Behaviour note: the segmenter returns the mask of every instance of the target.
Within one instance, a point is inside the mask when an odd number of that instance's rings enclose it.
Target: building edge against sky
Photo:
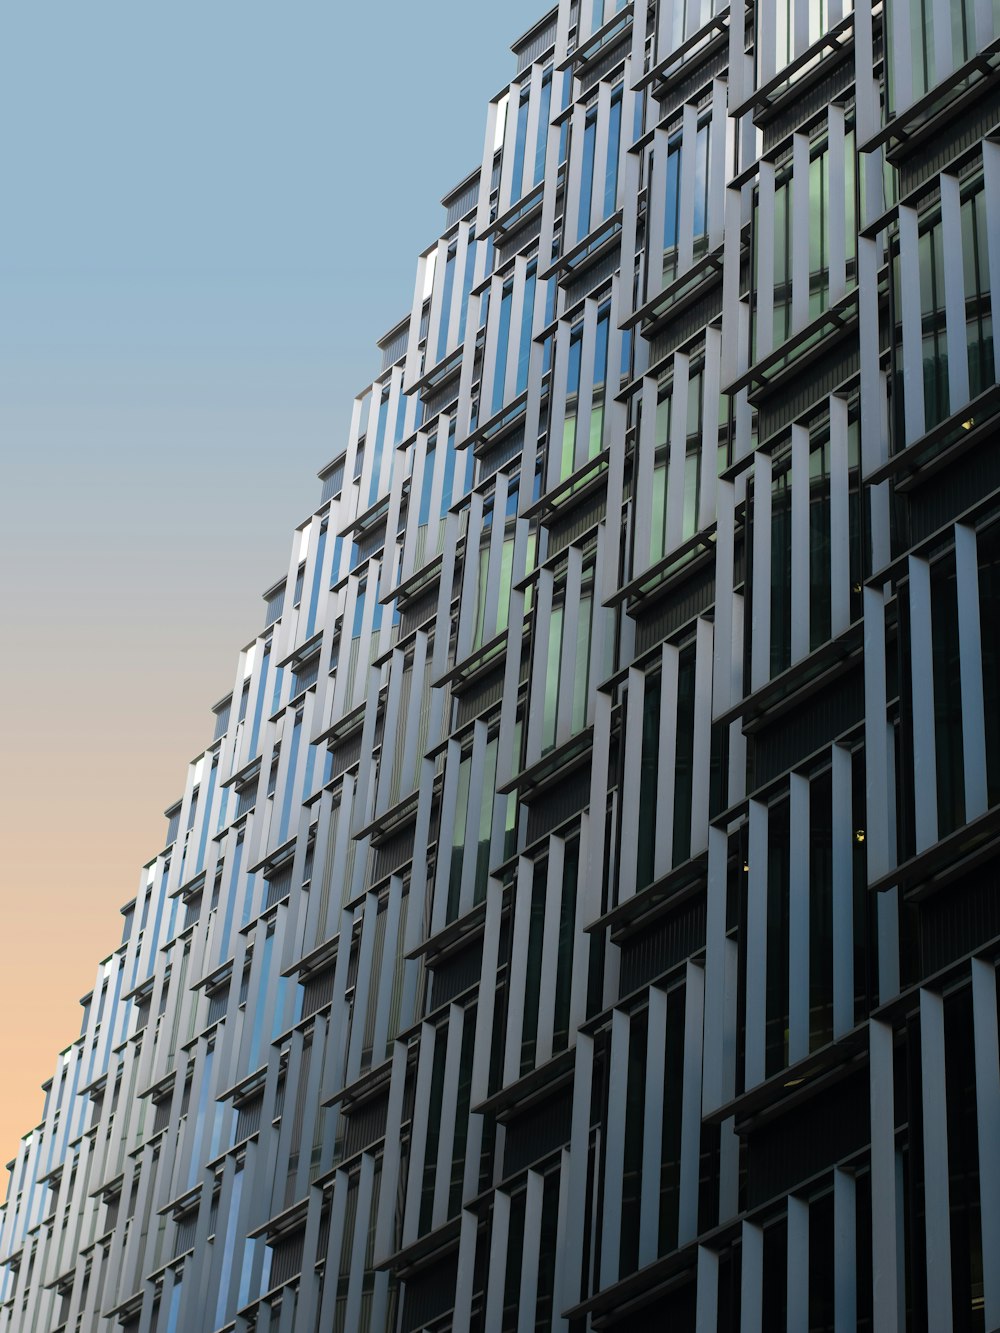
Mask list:
[[[411,311],[381,342],[382,371],[358,397],[346,447],[323,469],[320,505],[295,534],[287,572],[266,595],[265,629],[241,652],[232,693],[215,705],[215,739],[190,767],[161,852],[146,866],[118,949],[100,965],[78,1039],[59,1056],[41,1123],[20,1143],[0,1227],[0,1331],[465,1330],[993,1330],[1000,1322],[1000,1110],[997,961],[1000,956],[1000,461],[992,440],[1000,397],[991,295],[1000,286],[1000,7],[986,0],[828,1],[563,0],[515,45],[516,77],[489,105],[482,165],[445,198],[445,232],[419,259]]]

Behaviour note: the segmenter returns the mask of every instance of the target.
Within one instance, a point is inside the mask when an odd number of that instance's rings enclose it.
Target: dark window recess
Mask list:
[[[169,1123],[172,1097],[167,1095],[163,1100],[156,1103],[155,1108],[153,1131],[154,1135],[165,1129]]]
[[[179,825],[181,809],[180,803],[167,812],[168,828],[166,842],[168,846],[176,840],[179,830]]]
[[[753,743],[753,786],[757,787],[768,782],[829,743],[862,720],[864,715],[864,687],[863,668],[859,666],[829,684],[799,706],[775,719],[775,723],[756,734]]]
[[[428,423],[457,398],[458,386],[457,380],[449,378],[448,382],[440,389],[435,392],[428,392],[425,398],[424,422]]]
[[[224,735],[228,728],[231,711],[231,698],[221,705],[215,711],[216,722],[214,731],[213,740],[218,740]]]
[[[438,598],[438,592],[436,588],[407,603],[406,609],[401,612],[401,618],[399,634],[400,639],[404,639],[408,635],[434,618],[436,614]]]
[[[845,1157],[865,1147],[870,1141],[869,1091],[867,1073],[862,1070],[823,1090],[811,1100],[796,1108],[794,1121],[781,1115],[747,1138],[747,1208],[753,1208],[773,1198],[791,1192],[796,1185],[833,1166]]]
[[[282,613],[286,587],[284,582],[279,587],[271,592],[267,598],[264,630],[268,628],[278,620]]]
[[[268,886],[265,904],[265,910],[286,897],[291,892],[293,864],[289,862],[268,878]]]
[[[530,801],[527,828],[527,841],[529,845],[586,807],[589,801],[590,785],[590,765],[583,765],[542,795]]]
[[[220,1020],[226,1013],[228,1006],[230,990],[231,985],[227,984],[210,995],[207,1018],[207,1024],[211,1024]]]
[[[674,1333],[696,1333],[696,1309],[697,1283],[692,1278],[657,1300],[630,1313],[627,1322],[629,1333],[658,1333],[665,1328]],[[732,1327],[721,1322],[717,1325],[721,1329]]]
[[[186,901],[185,908],[184,928],[185,930],[195,923],[200,917],[202,902],[202,894],[198,893]]]
[[[270,1289],[282,1285],[301,1272],[304,1243],[304,1230],[300,1230],[271,1244],[272,1260],[269,1282]]]
[[[413,1276],[405,1281],[403,1301],[402,1333],[415,1333],[453,1308],[457,1278],[458,1256],[456,1251],[422,1273]]]
[[[329,967],[322,972],[308,978],[303,984],[302,1019],[307,1018],[321,1009],[332,1001],[334,991],[335,967]]]
[[[240,818],[251,810],[256,804],[259,783],[259,779],[255,779],[239,790],[235,818]]]
[[[384,1137],[386,1130],[388,1107],[388,1092],[383,1097],[367,1102],[348,1113],[343,1145],[343,1158],[347,1159],[376,1143]]]
[[[504,670],[500,669],[486,677],[472,688],[462,693],[458,699],[456,727],[461,727],[479,716],[484,712],[492,708],[502,700],[504,685]]]
[[[105,1230],[112,1230],[117,1227],[120,1209],[121,1199],[121,1195],[119,1194],[108,1202],[105,1224]]]
[[[359,730],[351,736],[347,737],[333,748],[331,777],[338,777],[360,761],[361,752],[362,732]]]
[[[433,983],[430,992],[431,1008],[436,1010],[467,990],[479,981],[482,961],[482,941],[478,940],[469,948],[437,965],[432,965]]]
[[[955,883],[947,885],[942,891],[918,903],[907,903],[904,909],[914,929],[902,931],[904,985],[913,985],[976,949],[984,942],[1000,935],[1000,895],[996,887],[1000,860],[994,860]]]
[[[385,544],[385,525],[384,521],[376,525],[372,530],[364,532],[359,535],[354,547],[354,554],[351,564],[352,570],[362,564],[367,562],[371,557],[384,548]]]
[[[322,483],[321,504],[339,494],[342,489],[345,466],[345,460],[343,458],[322,476]]]
[[[504,1176],[509,1177],[569,1143],[572,1124],[572,1086],[566,1086],[559,1093],[537,1105],[507,1124],[504,1155]]]
[[[372,872],[372,883],[377,883],[386,877],[412,861],[415,826],[409,825],[373,849]]]
[[[293,605],[298,606],[301,602],[305,572],[305,565],[303,562],[299,567],[297,572],[293,598]]]
[[[479,480],[481,484],[522,453],[524,438],[523,422],[518,428],[503,436],[495,445],[484,451],[480,461]]]
[[[968,508],[1000,487],[1000,458],[992,436],[983,445],[951,463],[949,467],[935,473],[931,484],[919,486],[907,494],[907,508],[910,542],[917,543],[954,519]]]
[[[259,1130],[262,1118],[263,1094],[260,1095],[238,1107],[234,1139],[234,1143],[238,1144]]]
[[[647,613],[636,619],[636,653],[641,654],[690,622],[712,605],[715,598],[715,570],[713,562],[709,562],[694,571],[677,590],[655,603]]]
[[[622,944],[620,963],[620,994],[626,995],[662,975],[705,946],[706,933],[706,904],[704,895],[700,892],[696,897],[689,899],[662,921],[640,930]]]
[[[316,1251],[317,1256],[322,1256],[326,1255],[329,1243],[331,1223],[331,1215],[328,1208],[321,1215],[318,1233]]]
[[[185,1215],[179,1222],[175,1242],[175,1256],[183,1254],[194,1247],[197,1224],[197,1209]]]
[[[607,503],[605,490],[600,490],[591,499],[572,510],[568,516],[551,524],[548,528],[549,534],[548,557],[549,558],[583,536],[605,516]]]
[[[319,657],[317,653],[295,671],[292,695],[294,697],[311,687],[317,681],[319,669]]]

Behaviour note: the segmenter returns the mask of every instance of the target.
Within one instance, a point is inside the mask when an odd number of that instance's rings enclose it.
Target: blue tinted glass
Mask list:
[[[596,332],[594,371],[594,387],[605,384],[607,374],[610,310],[605,310],[599,315]]]
[[[268,670],[270,662],[270,643],[265,648],[255,708],[249,751],[251,758],[256,755],[258,744]]]
[[[303,799],[313,794],[313,779],[316,757],[316,746],[310,744],[308,749],[303,787]]]
[[[229,938],[237,896],[243,851],[243,840],[236,842],[232,866],[230,871],[228,892],[223,893],[222,900],[225,904],[225,912],[219,956],[224,959],[228,957],[229,945]]]
[[[456,255],[453,247],[448,253],[445,270],[436,361],[441,361],[446,353],[448,344],[448,330],[454,283]]]
[[[263,1026],[264,1014],[268,1006],[264,1004],[257,1004],[254,1013],[248,1068],[252,1069],[256,1068],[259,1062],[258,1057]],[[264,944],[262,964],[258,977],[261,994],[266,993],[265,989],[270,979],[270,965],[274,938],[273,934],[266,937]]]
[[[320,533],[318,541],[306,631],[306,638],[311,637],[315,630],[315,625],[324,560],[327,531],[324,527]]]
[[[434,445],[429,445],[426,452],[418,513],[418,525],[425,526],[429,521],[431,492],[433,483],[433,475],[436,453]]]
[[[669,149],[667,162],[666,201],[664,225],[664,249],[671,249],[677,245],[677,237],[679,198],[679,172],[680,150],[679,144]]]
[[[386,420],[388,407],[389,393],[387,388],[383,390],[379,408],[374,447],[369,494],[367,503],[369,507],[374,504],[378,494],[380,471],[385,438]]]
[[[583,237],[589,232],[594,173],[594,160],[596,137],[596,124],[597,112],[595,107],[587,114],[584,131],[579,215],[578,222],[578,236]]]
[[[454,426],[450,429],[446,449],[446,453],[440,517],[445,517],[453,502],[453,494],[455,463],[454,439],[455,437]]]
[[[709,128],[707,123],[699,129],[696,140],[695,165],[694,220],[693,235],[697,237],[705,234],[707,223],[707,189],[708,167]]]
[[[459,341],[464,341],[470,295],[474,280],[476,251],[477,243],[472,241],[470,231],[470,239],[466,256],[463,284],[458,337]]]
[[[534,305],[537,281],[536,271],[533,267],[528,273],[525,281],[524,302],[520,334],[517,379],[514,392],[519,395],[526,389],[527,385]]]
[[[582,347],[582,328],[572,335],[570,347],[567,383],[567,395],[575,395],[579,393]]]
[[[512,284],[507,284],[503,290],[500,309],[497,347],[493,387],[492,414],[496,413],[501,409],[504,399],[504,386],[508,357],[512,295]]]
[[[613,98],[610,110],[607,167],[606,172],[603,217],[607,218],[615,211],[617,192],[619,157],[621,129],[622,99],[621,90]]]
[[[302,727],[301,718],[297,717],[293,728],[290,752],[278,838],[280,844],[287,840],[293,795],[295,787],[295,778]]]
[[[333,556],[331,565],[330,580],[330,587],[334,586],[339,581],[340,575],[340,569],[343,546],[343,539],[340,535],[335,538]]]
[[[194,870],[195,875],[200,873],[203,868],[208,835],[211,811],[219,765],[215,764],[211,767],[204,802],[204,814],[196,864]]]
[[[521,197],[522,188],[527,126],[529,103],[529,89],[522,92],[519,103],[515,142],[510,199],[512,205]]]
[[[548,130],[551,111],[552,73],[550,68],[543,75],[540,100],[538,129],[536,141],[533,185],[537,185],[542,181],[544,174]]]
[[[352,638],[356,638],[360,636],[362,627],[362,623],[364,612],[364,605],[366,594],[366,585],[359,588],[357,594],[352,632]]]
[[[626,377],[630,374],[631,358],[631,349],[632,335],[631,330],[625,330],[622,337],[620,374]]]

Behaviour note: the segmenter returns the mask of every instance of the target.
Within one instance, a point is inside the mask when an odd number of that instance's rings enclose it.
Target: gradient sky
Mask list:
[[[97,964],[121,939],[120,905],[136,893],[141,866],[163,846],[165,808],[181,794],[186,764],[211,740],[210,705],[232,687],[237,651],[262,626],[262,591],[286,570],[292,528],[319,502],[317,470],[343,447],[352,398],[379,369],[374,343],[410,308],[416,255],[441,231],[440,197],[480,162],[487,100],[514,74],[509,44],[545,11],[536,0],[470,6],[467,0],[385,1],[350,7],[323,0],[176,0],[168,6],[105,0],[86,5],[61,1],[4,5],[0,17],[0,563],[4,590],[0,664],[4,717],[0,770],[0,1165],[42,1114],[41,1084],[80,1029],[79,997],[92,987]]]

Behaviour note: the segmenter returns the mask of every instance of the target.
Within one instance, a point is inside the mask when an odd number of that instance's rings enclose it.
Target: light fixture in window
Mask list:
[[[966,431],[971,430],[975,424],[974,419],[971,418],[961,423],[961,428]]]
[[[862,845],[865,841],[865,831],[862,827],[855,831],[855,842]]]

